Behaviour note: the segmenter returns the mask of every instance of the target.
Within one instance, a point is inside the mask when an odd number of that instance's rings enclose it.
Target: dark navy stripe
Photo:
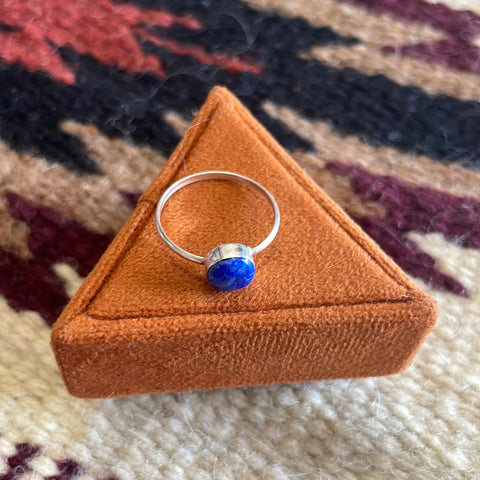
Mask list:
[[[172,109],[189,118],[201,105],[211,87],[217,84],[227,85],[243,101],[288,150],[313,148],[310,142],[289,129],[279,120],[270,118],[261,108],[267,100],[293,109],[309,119],[329,122],[340,132],[354,135],[371,144],[396,148],[401,151],[427,155],[444,162],[459,161],[471,166],[480,166],[480,103],[463,101],[443,95],[431,96],[417,88],[399,85],[380,75],[370,77],[351,69],[336,70],[317,61],[298,58],[299,53],[318,43],[352,43],[354,39],[343,38],[327,28],[315,28],[298,19],[286,19],[272,13],[258,12],[231,0],[200,2],[190,0],[183,2],[154,2],[158,6],[192,14],[204,22],[205,28],[196,34],[173,29],[162,33],[188,45],[203,45],[207,50],[221,52],[241,51],[262,65],[262,73],[258,75],[249,73],[231,74],[217,66],[206,66],[187,56],[178,56],[149,44],[144,47],[161,55],[168,78],[163,81],[151,74],[137,75],[118,71],[67,49],[60,51],[64,60],[75,68],[77,83],[72,87],[52,81],[43,73],[29,73],[18,67],[0,66],[0,136],[16,150],[33,152],[81,172],[96,172],[97,168],[78,138],[67,134],[59,128],[61,122],[69,119],[96,125],[100,130],[113,137],[129,138],[138,143],[149,145],[168,155],[179,141],[179,137],[163,118],[164,112]]]
[[[480,167],[480,103],[473,101],[463,101],[444,95],[431,96],[416,87],[401,86],[381,75],[369,77],[351,69],[338,70],[316,62],[310,62],[292,57],[288,59],[280,58],[271,61],[263,77],[266,98],[281,105],[286,105],[312,120],[326,120],[342,133],[355,135],[371,144],[390,147],[414,154],[424,154],[443,162],[458,161],[468,166]],[[280,81],[269,81],[275,78]]]
[[[29,73],[17,66],[12,67],[0,65],[0,137],[12,148],[18,151],[32,153],[60,163],[66,167],[81,172],[99,172],[96,164],[89,158],[83,145],[79,139],[60,130],[59,122],[68,118],[75,100],[70,89],[49,79],[45,73]]]
[[[381,75],[370,77],[351,69],[337,70],[319,62],[299,60],[298,53],[313,45],[334,43],[343,44],[354,43],[354,39],[342,37],[328,28],[315,28],[300,19],[286,19],[269,12],[258,12],[236,1],[226,0],[203,2],[188,0],[179,4],[174,0],[135,0],[135,3],[148,7],[162,7],[178,13],[190,12],[206,21],[206,34],[197,34],[197,39],[208,38],[212,48],[221,44],[222,34],[215,35],[209,31],[209,18],[221,32],[221,18],[225,25],[231,19],[228,27],[224,27],[224,38],[234,38],[237,51],[246,47],[248,55],[264,64],[264,72],[259,78],[249,74],[232,76],[219,71],[214,80],[231,88],[254,112],[258,112],[262,102],[267,99],[291,107],[310,119],[330,121],[340,132],[356,135],[371,144],[392,147],[415,154],[425,154],[442,162],[459,161],[467,166],[480,167],[480,103],[472,101],[463,101],[444,95],[430,96],[418,88],[399,85]],[[275,127],[279,123],[263,116],[266,126],[280,133]],[[282,143],[288,147],[289,141]]]

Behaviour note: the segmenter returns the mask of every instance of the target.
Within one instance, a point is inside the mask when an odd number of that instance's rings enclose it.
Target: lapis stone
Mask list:
[[[225,259],[214,264],[208,269],[207,278],[211,286],[218,290],[229,291],[240,289],[249,285],[253,279],[255,274],[255,267],[253,262],[251,259],[242,257]]]

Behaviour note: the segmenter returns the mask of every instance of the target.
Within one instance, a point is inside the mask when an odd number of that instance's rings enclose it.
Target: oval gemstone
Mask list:
[[[239,257],[235,258],[225,259],[214,264],[208,269],[207,278],[211,286],[218,290],[229,291],[240,289],[249,285],[253,279],[255,274],[255,267],[253,262],[251,259],[243,257]]]

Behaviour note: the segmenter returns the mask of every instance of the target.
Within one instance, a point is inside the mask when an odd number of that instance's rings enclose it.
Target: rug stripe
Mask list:
[[[434,63],[443,64],[455,70],[470,72],[480,72],[480,48],[461,37],[452,37],[429,43],[423,43],[411,45],[394,45],[386,46],[384,51],[393,54],[410,56],[429,63]]]
[[[396,55],[394,49],[393,54],[384,52],[372,45],[361,44],[345,47],[316,46],[301,56],[307,59],[316,59],[334,68],[353,68],[367,75],[384,75],[398,84],[416,86],[431,95],[445,94],[463,100],[473,100],[478,101],[480,97],[480,82],[477,74],[466,72],[453,71],[449,68],[438,64],[432,64],[426,65],[424,61],[413,58]]]
[[[478,220],[480,216],[480,203],[470,198],[452,196],[426,187],[414,188],[390,176],[378,177],[361,168],[337,162],[330,162],[327,167],[332,171],[351,179],[354,190],[363,200],[379,202],[386,210],[386,215],[382,217],[371,217],[355,218],[360,224],[403,269],[438,288],[443,288],[460,295],[466,295],[466,289],[451,277],[440,272],[435,267],[435,262],[406,237],[407,232],[429,233],[438,232],[445,236],[448,240],[464,247],[480,249],[480,226]]]
[[[104,150],[108,152],[98,164],[110,163],[105,177],[94,175],[76,175],[60,165],[51,165],[41,158],[16,152],[8,148],[4,143],[0,141],[0,177],[2,181],[0,188],[0,246],[14,248],[18,253],[26,251],[22,245],[26,245],[24,228],[17,226],[18,222],[7,213],[4,197],[7,191],[12,191],[43,206],[51,208],[80,223],[87,229],[99,233],[118,231],[131,213],[131,208],[117,190],[124,189],[143,191],[158,173],[163,165],[163,159],[143,151],[120,140],[109,141],[106,137],[92,135],[96,140],[91,147],[95,154],[89,153],[94,158]]]
[[[335,0],[322,0],[320,9],[318,0],[304,0],[300,2],[286,2],[279,0],[247,0],[248,4],[255,8],[273,10],[290,19],[294,17],[303,18],[316,27],[321,27],[327,25],[343,36],[356,38],[367,44],[381,45],[402,43],[410,41],[419,42],[427,42],[437,40],[443,37],[441,33],[428,26],[411,24],[407,26],[402,20],[397,20],[386,14],[382,15],[372,14],[364,7],[351,4],[343,4]]]
[[[266,80],[282,77],[285,83],[268,85],[268,97],[270,101],[287,106],[297,111],[310,120],[329,120],[341,133],[358,135],[373,144],[394,147],[401,151],[427,155],[444,162],[459,161],[475,166],[480,166],[480,152],[478,141],[480,134],[480,102],[462,101],[446,96],[430,96],[416,87],[401,86],[382,76],[369,77],[350,69],[338,70],[313,62],[291,57],[286,60],[285,55],[280,63],[273,62],[266,70]],[[290,85],[295,85],[298,90],[294,96],[290,94]],[[243,96],[244,100],[250,107],[254,100]],[[283,68],[287,62],[290,68]]]
[[[81,225],[62,216],[53,210],[33,205],[17,194],[8,193],[7,198],[11,215],[18,220],[24,221],[29,226],[28,246],[34,258],[25,259],[12,252],[0,248],[0,291],[8,301],[12,308],[19,310],[32,310],[38,312],[50,326],[56,320],[68,301],[64,284],[53,268],[54,263],[64,262],[75,268],[80,276],[86,276],[94,266],[113,239],[113,234],[100,234],[89,231]]]
[[[422,0],[404,0],[400,1],[390,0],[340,0],[342,1],[363,6],[373,13],[387,13],[397,18],[414,23],[429,25],[452,35],[460,35],[466,38],[473,38],[480,34],[480,16],[469,10],[458,10],[452,9],[441,3],[432,3]]]
[[[443,192],[458,196],[464,196],[466,192],[473,198],[480,200],[480,173],[463,167],[457,164],[445,165],[435,161],[426,156],[413,156],[401,153],[394,149],[386,147],[377,147],[361,141],[357,136],[343,135],[326,122],[311,122],[291,109],[266,102],[263,107],[272,117],[280,119],[291,128],[296,130],[301,135],[311,140],[317,152],[306,154],[299,152],[294,152],[295,159],[300,159],[307,156],[311,159],[309,170],[313,175],[314,169],[321,170],[325,168],[326,161],[337,160],[362,167],[377,175],[392,175],[412,186],[429,186]]]
[[[216,71],[215,76],[199,82],[198,77],[173,75],[167,83],[161,84],[153,77],[128,78],[86,57],[81,57],[73,52],[64,52],[78,68],[77,86],[69,87],[50,82],[45,77],[23,72],[13,67],[0,72],[0,78],[6,87],[0,90],[0,106],[4,104],[5,112],[12,112],[11,99],[16,98],[16,113],[2,115],[1,134],[13,148],[42,153],[48,158],[81,171],[96,169],[94,162],[89,158],[82,143],[59,129],[58,124],[67,119],[93,123],[112,136],[129,136],[136,142],[149,144],[163,152],[171,151],[178,141],[178,136],[163,118],[162,113],[171,106],[181,112],[189,112],[200,105],[210,87],[217,82],[231,88],[289,150],[310,148],[309,143],[275,120],[263,115],[260,104],[266,98],[295,108],[308,118],[330,120],[340,132],[358,135],[373,143],[394,147],[405,152],[424,153],[443,161],[461,161],[475,165],[480,162],[480,153],[477,140],[480,135],[480,103],[457,100],[451,97],[431,97],[415,87],[401,86],[383,77],[372,77],[350,70],[338,70],[319,63],[298,58],[299,42],[275,42],[285,32],[299,32],[286,26],[277,29],[277,36],[263,34],[260,30],[248,53],[264,65],[264,73],[258,76],[250,73],[231,75],[223,70]],[[321,32],[327,42],[335,38],[330,31],[311,31],[315,34],[301,42],[307,48]],[[46,92],[35,96],[35,116],[27,115],[32,99],[31,92]],[[91,98],[101,98],[102,102],[94,102]],[[260,20],[266,16],[258,14]]]

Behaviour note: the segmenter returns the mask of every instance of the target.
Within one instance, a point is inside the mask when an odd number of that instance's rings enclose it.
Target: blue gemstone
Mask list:
[[[218,290],[229,291],[240,289],[249,285],[253,279],[255,274],[255,267],[253,261],[247,258],[239,257],[219,261],[210,267],[207,273],[207,278],[211,286]]]

